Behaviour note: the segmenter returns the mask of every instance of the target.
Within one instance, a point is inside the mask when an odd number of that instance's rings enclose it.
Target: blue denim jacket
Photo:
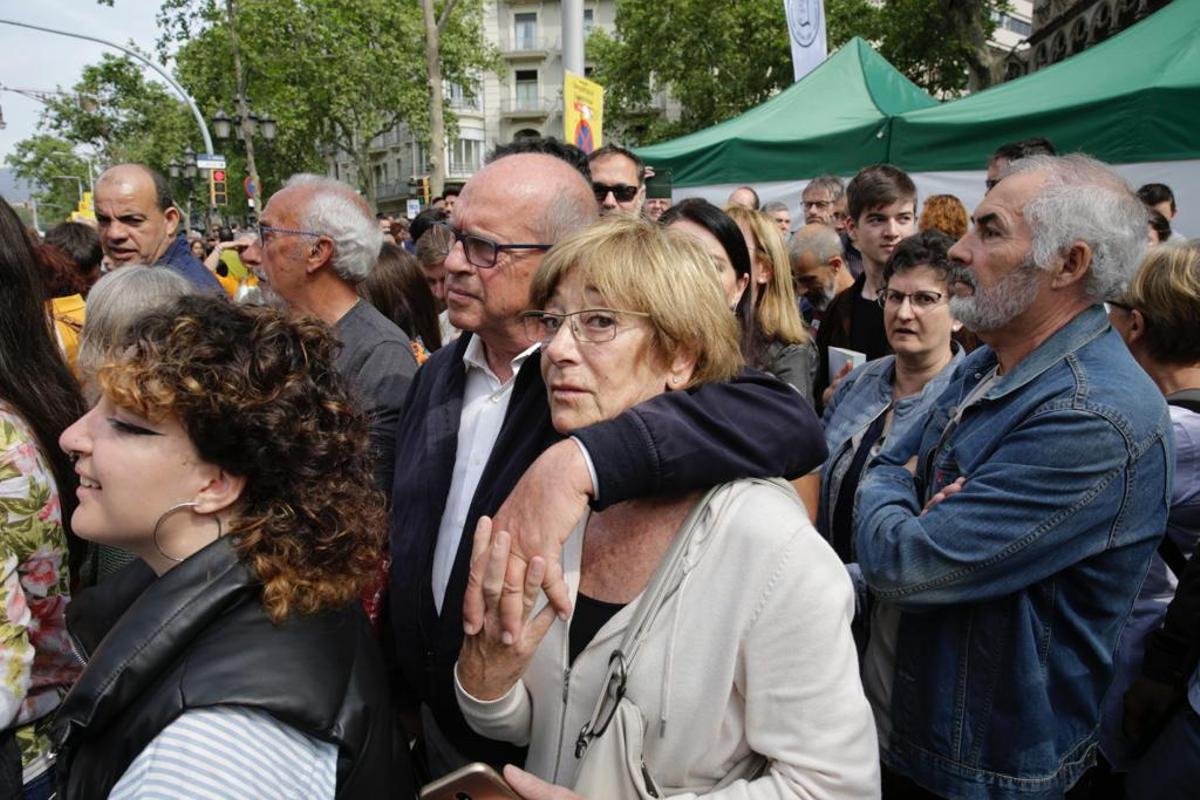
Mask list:
[[[891,702],[892,736],[885,746],[884,762],[937,794],[965,798],[1059,798],[1094,761],[1100,703],[1111,676],[1114,650],[1166,523],[1174,459],[1168,412],[1160,392],[1133,360],[1100,306],[1082,312],[998,381],[953,424],[954,410],[997,361],[990,348],[980,348],[963,361],[923,427],[890,441],[862,483],[855,502],[858,562],[874,595],[900,611]],[[961,475],[968,479],[963,490],[920,517],[924,500]],[[916,479],[902,465],[919,452]]]
[[[861,365],[852,371],[839,385],[823,414],[824,433],[829,455],[822,468],[817,528],[826,538],[830,536],[834,500],[830,474],[836,461],[852,446],[853,438],[867,429],[892,403],[895,355],[888,355]],[[923,424],[930,407],[946,387],[956,366],[963,358],[963,349],[955,342],[951,342],[953,357],[946,367],[927,384],[921,393],[904,398],[896,402],[888,437],[902,437],[911,426]]]

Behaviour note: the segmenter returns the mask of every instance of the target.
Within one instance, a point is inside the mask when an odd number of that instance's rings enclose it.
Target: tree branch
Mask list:
[[[437,26],[439,37],[443,34],[447,25],[451,14],[458,0],[446,0],[446,3],[438,20]]]

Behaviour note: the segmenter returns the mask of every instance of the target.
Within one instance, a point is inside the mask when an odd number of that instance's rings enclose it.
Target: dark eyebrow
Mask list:
[[[977,226],[987,226],[1000,221],[999,215],[993,211],[978,218],[973,218],[972,221]]]

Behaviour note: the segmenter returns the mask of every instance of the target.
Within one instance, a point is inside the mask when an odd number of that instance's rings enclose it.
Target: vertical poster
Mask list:
[[[564,100],[564,137],[566,141],[574,144],[587,154],[602,146],[603,100],[604,89],[601,85],[571,72],[565,72],[563,94]]]

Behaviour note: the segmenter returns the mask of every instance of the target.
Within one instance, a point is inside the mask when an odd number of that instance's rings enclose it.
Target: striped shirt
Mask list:
[[[110,793],[109,800],[177,800],[184,798],[223,800],[252,797],[261,800],[333,800],[336,790],[337,746],[308,736],[262,712],[238,706],[222,706],[185,712],[156,736],[135,759]]]

